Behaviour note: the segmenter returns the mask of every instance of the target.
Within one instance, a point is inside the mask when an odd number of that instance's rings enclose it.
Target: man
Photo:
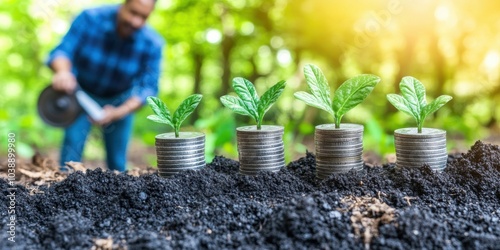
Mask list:
[[[102,126],[103,134],[107,156],[107,165],[110,170],[124,171],[126,167],[126,157],[127,145],[131,134],[133,113],[144,104],[147,96],[157,96],[161,54],[164,42],[161,36],[144,23],[154,9],[156,0],[127,0],[121,5],[100,7],[83,11],[73,22],[68,32],[57,47],[51,52],[47,63],[54,72],[52,84],[54,89],[71,93],[78,88],[83,90],[104,108],[104,118],[99,121],[93,121],[86,115],[82,115],[71,125],[65,129],[65,134],[61,152],[60,165],[64,166],[67,161],[80,161],[86,139],[92,124]]]

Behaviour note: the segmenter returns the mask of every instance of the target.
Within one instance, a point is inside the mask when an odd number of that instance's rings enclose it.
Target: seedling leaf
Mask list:
[[[259,98],[253,85],[249,80],[239,77],[233,78],[233,88],[236,93],[240,98],[245,108],[252,117],[256,120],[258,120],[257,108],[259,100]]]
[[[160,118],[162,122],[160,123],[165,123],[173,127],[174,127],[170,111],[169,110],[165,103],[164,103],[158,98],[153,96],[149,96],[146,100],[151,108],[158,118]],[[149,117],[147,118],[151,120]]]
[[[286,85],[286,81],[281,81],[277,83],[268,90],[264,94],[260,99],[256,92],[254,85],[248,80],[240,77],[233,78],[233,87],[238,97],[227,95],[221,97],[220,99],[223,105],[238,114],[249,116],[255,119],[257,123],[257,129],[261,129],[261,126],[264,115],[275,102],[282,93]]]
[[[146,117],[148,118],[146,119],[148,119],[155,122],[159,123],[168,124],[170,125],[170,122],[167,120],[156,115],[150,115]]]
[[[304,68],[304,76],[306,79],[307,85],[309,88],[309,90],[314,98],[303,98],[306,104],[316,107],[320,107],[322,109],[335,116],[335,114],[332,109],[332,100],[330,97],[330,87],[326,78],[321,69],[316,66],[317,65],[307,64]]]
[[[388,94],[387,97],[388,101],[395,107],[399,110],[413,117],[417,120],[418,120],[418,117],[415,116],[413,112],[409,109],[409,105],[404,97],[396,94]]]
[[[380,80],[379,76],[365,74],[357,76],[348,80],[341,85],[336,92],[332,102],[330,95],[330,89],[326,79],[323,73],[316,65],[309,64],[304,67],[304,73],[309,89],[311,93],[304,92],[302,91],[294,93],[295,97],[309,105],[326,111],[332,115],[335,121],[335,127],[339,128],[342,117],[350,110],[361,103],[369,95]]]
[[[239,114],[252,117],[252,116],[247,110],[242,102],[242,100],[237,97],[228,95],[224,95],[226,96],[222,96],[220,99],[223,105],[225,106],[236,113]]]
[[[257,109],[259,117],[258,123],[261,124],[263,118],[265,114],[270,108],[277,100],[282,93],[287,83],[283,80],[277,83],[264,93],[258,103]]]
[[[189,115],[193,113],[193,112],[199,104],[202,98],[202,95],[198,94],[193,94],[187,98],[182,102],[174,113],[173,117],[174,129],[177,138],[179,134],[180,127],[182,123]]]
[[[361,103],[369,95],[380,80],[378,76],[366,74],[362,74],[347,80],[336,90],[333,100],[333,108],[335,115],[335,122],[337,129],[340,125],[340,121],[344,114],[353,108]]]
[[[180,127],[182,123],[196,108],[199,104],[202,98],[202,95],[194,94],[185,99],[174,113],[173,118],[166,104],[162,102],[159,98],[152,96],[147,97],[147,101],[149,105],[155,114],[156,115],[149,115],[146,119],[159,123],[168,124],[174,128],[175,136],[179,138]]]
[[[426,105],[423,109],[423,113],[422,116],[424,120],[425,118],[439,109],[452,99],[452,97],[447,95],[442,95],[430,103]]]
[[[400,89],[403,96],[406,100],[410,107],[408,107],[417,119],[419,121],[423,120],[421,115],[422,113],[422,108],[426,106],[426,97],[425,88],[421,82],[415,78],[410,76],[405,76],[400,83]]]
[[[401,96],[394,94],[388,94],[387,98],[392,105],[393,105],[399,110],[414,117],[417,123],[418,133],[422,133],[423,124],[427,116],[436,111],[452,99],[452,96],[444,95],[440,96],[435,100],[427,105],[425,90],[425,87],[420,81],[413,77],[408,76],[403,78],[400,84],[400,89],[403,96]]]

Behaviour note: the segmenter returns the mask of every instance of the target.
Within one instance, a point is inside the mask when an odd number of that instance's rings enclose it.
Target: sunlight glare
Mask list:
[[[216,29],[208,29],[206,32],[206,33],[205,37],[208,42],[212,44],[216,44],[220,42],[222,38],[222,35],[220,31]]]
[[[435,18],[440,21],[444,21],[448,19],[450,16],[450,10],[447,6],[441,5],[437,7],[434,14],[435,14]]]

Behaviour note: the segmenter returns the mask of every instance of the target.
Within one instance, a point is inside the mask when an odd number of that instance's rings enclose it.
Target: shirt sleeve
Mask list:
[[[142,101],[142,105],[146,103],[146,98],[149,96],[157,96],[158,92],[158,85],[161,65],[162,53],[162,46],[159,46],[151,52],[142,67],[142,73],[138,75],[134,82],[132,91],[132,95],[137,97]]]
[[[81,14],[76,17],[71,26],[69,30],[63,38],[60,44],[53,49],[50,53],[48,58],[46,62],[47,66],[51,67],[50,66],[54,60],[59,57],[63,57],[67,58],[71,61],[73,61],[74,56],[78,43],[83,35],[83,34],[88,27],[88,20],[84,11]]]

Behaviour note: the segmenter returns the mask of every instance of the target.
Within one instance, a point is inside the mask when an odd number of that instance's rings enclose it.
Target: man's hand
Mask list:
[[[101,126],[105,126],[124,117],[128,114],[123,108],[117,107],[111,105],[107,105],[103,107],[104,116],[102,120],[96,121],[92,121],[96,124]]]
[[[52,85],[54,89],[59,91],[63,91],[69,94],[73,93],[75,90],[77,86],[77,84],[75,76],[69,71],[62,71],[55,73],[52,80]]]
[[[121,105],[117,107],[111,105],[107,105],[103,107],[104,114],[104,118],[102,120],[98,121],[93,121],[96,125],[104,126],[108,125],[113,122],[119,120],[138,109],[142,106],[141,100],[136,97],[131,97],[125,102]]]

